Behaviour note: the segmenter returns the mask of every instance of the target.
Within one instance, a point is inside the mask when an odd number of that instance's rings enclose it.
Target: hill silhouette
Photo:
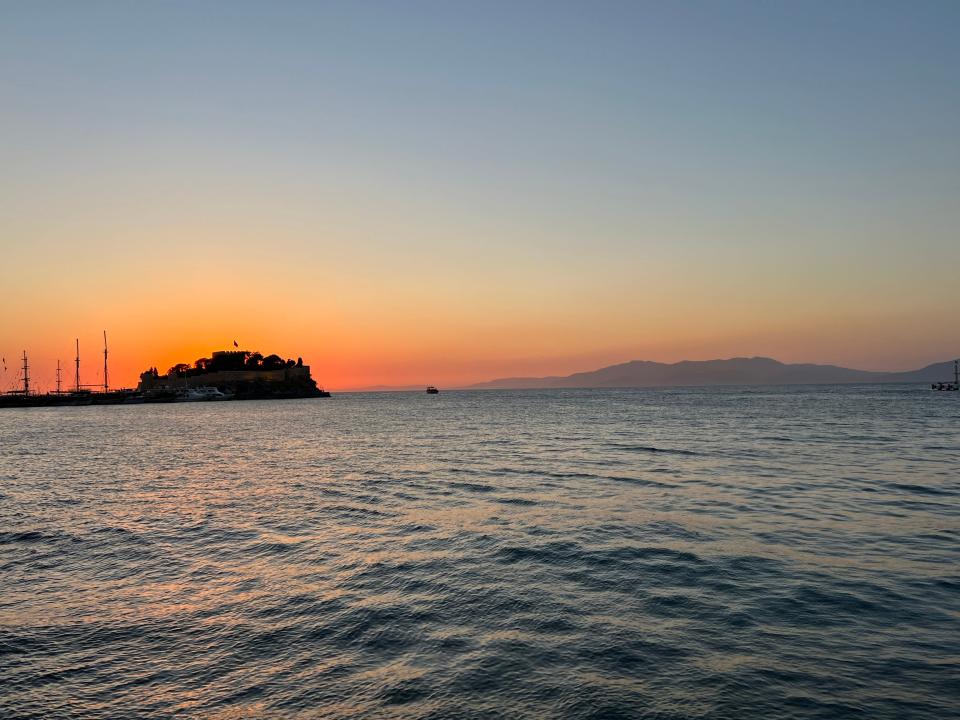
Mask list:
[[[953,377],[953,361],[932,364],[920,369],[906,372],[882,372],[859,370],[832,365],[808,364],[786,364],[770,358],[760,357],[738,358],[702,361],[683,361],[675,363],[661,363],[649,361],[633,361],[564,376],[503,378],[475,384],[471,388],[486,389],[581,388],[722,385],[766,385],[931,382],[946,380]]]

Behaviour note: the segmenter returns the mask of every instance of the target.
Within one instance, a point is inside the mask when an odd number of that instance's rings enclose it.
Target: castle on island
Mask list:
[[[164,374],[160,374],[155,366],[141,373],[137,391],[143,393],[153,393],[167,391],[177,391],[189,387],[210,386],[229,390],[245,397],[305,397],[327,395],[311,377],[309,366],[303,364],[302,358],[285,359],[275,354],[264,356],[260,353],[244,350],[214,351],[211,356],[198,359],[192,364],[181,363],[173,366]]]

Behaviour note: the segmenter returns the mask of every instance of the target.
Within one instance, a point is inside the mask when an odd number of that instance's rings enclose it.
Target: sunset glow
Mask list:
[[[829,27],[801,14],[787,28],[777,9],[611,5],[602,21],[566,6],[543,18],[531,8],[453,9],[442,4],[416,17],[401,9],[289,4],[268,16],[258,4],[232,3],[229,12],[180,2],[151,8],[70,4],[42,17],[30,3],[6,8],[0,30],[0,160],[0,287],[0,349],[7,361],[4,389],[14,384],[16,359],[27,350],[38,385],[52,388],[57,358],[68,367],[79,336],[86,382],[98,382],[102,329],[109,331],[114,384],[133,385],[141,369],[190,361],[239,341],[243,347],[303,357],[320,383],[332,389],[434,383],[452,387],[506,375],[563,374],[632,359],[668,361],[751,355],[879,369],[907,369],[952,357],[957,351],[956,301],[960,96],[952,76],[960,60],[948,23],[885,11],[867,17],[836,7]],[[762,38],[776,28],[781,43],[771,48]],[[739,30],[741,15],[751,15],[750,33]],[[889,81],[910,75],[891,95]]]

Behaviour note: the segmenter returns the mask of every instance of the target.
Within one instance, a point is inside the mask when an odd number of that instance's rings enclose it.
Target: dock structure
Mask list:
[[[931,384],[931,389],[937,391],[960,391],[960,360],[954,360],[954,377],[953,381],[935,382]]]

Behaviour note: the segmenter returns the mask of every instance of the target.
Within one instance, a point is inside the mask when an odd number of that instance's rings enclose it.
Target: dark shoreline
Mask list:
[[[64,407],[153,404],[184,402],[226,402],[252,400],[322,398],[332,396],[329,392],[317,389],[311,392],[288,391],[239,393],[232,397],[213,400],[187,401],[179,400],[175,392],[146,394],[133,390],[81,393],[53,393],[26,395],[13,393],[0,396],[0,408]]]

